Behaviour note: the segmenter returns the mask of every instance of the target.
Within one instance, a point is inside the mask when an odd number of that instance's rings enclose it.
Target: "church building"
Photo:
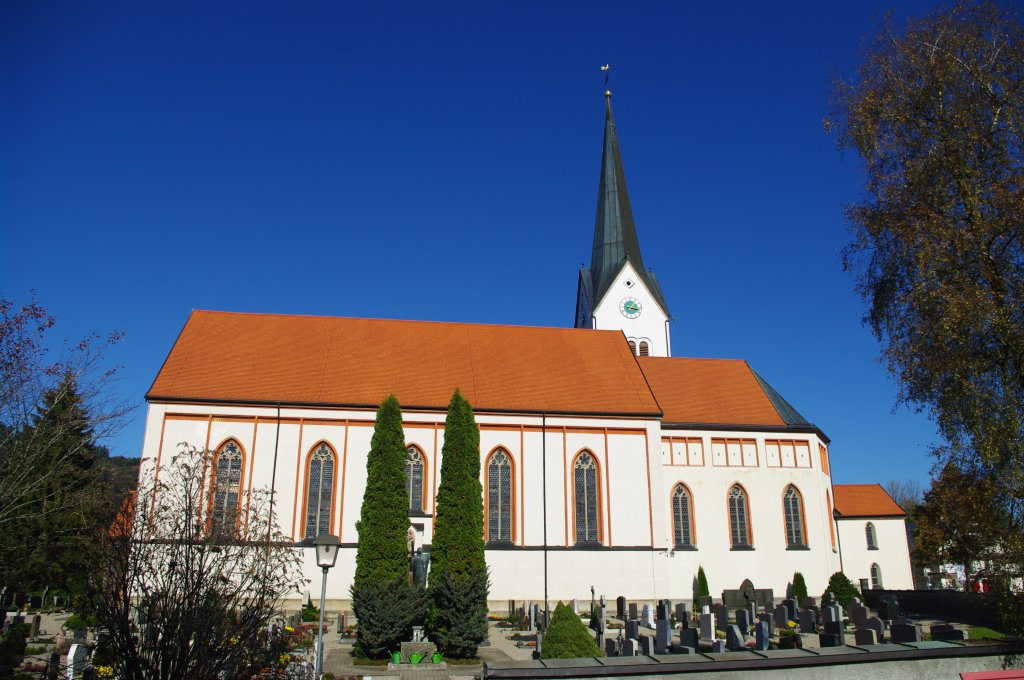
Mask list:
[[[430,549],[447,403],[457,387],[473,406],[478,424],[491,606],[503,611],[508,600],[585,600],[595,593],[635,600],[692,599],[698,566],[704,566],[712,595],[739,587],[744,578],[782,598],[796,571],[804,574],[810,594],[820,594],[836,570],[871,587],[912,588],[903,513],[879,485],[834,485],[829,467],[829,438],[743,360],[672,357],[669,306],[654,273],[645,268],[629,201],[610,99],[606,92],[605,130],[591,263],[579,272],[574,328],[561,328],[193,311],[150,388],[143,458],[167,466],[181,441],[216,452],[210,482],[212,524],[244,534],[248,492],[260,487],[273,489],[282,530],[304,554],[306,577],[320,582],[313,549],[301,545],[324,531],[338,536],[342,544],[337,564],[328,574],[327,596],[333,608],[346,606],[354,573],[359,518],[376,407],[391,392],[402,404],[408,455],[406,470],[412,545]]]

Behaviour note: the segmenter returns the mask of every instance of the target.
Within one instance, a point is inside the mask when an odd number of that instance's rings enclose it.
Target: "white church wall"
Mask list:
[[[643,339],[650,342],[650,356],[670,356],[666,324],[667,318],[644,283],[644,279],[639,276],[631,264],[627,261],[592,313],[595,329],[622,329],[627,338]],[[636,298],[641,304],[641,313],[636,319],[629,319],[622,314],[620,307],[622,300],[628,297]],[[632,286],[626,286],[627,282],[631,282]]]
[[[871,565],[877,563],[881,571],[881,586],[886,589],[913,589],[913,578],[904,518],[849,518],[837,520],[843,571],[858,587],[861,579],[867,579],[870,585]],[[877,549],[868,549],[866,527],[869,522],[874,526]]]

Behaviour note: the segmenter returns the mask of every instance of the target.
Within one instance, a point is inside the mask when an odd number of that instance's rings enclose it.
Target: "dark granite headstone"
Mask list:
[[[637,656],[639,653],[639,643],[637,639],[633,638],[627,638],[623,644],[622,656]]]
[[[755,627],[755,649],[761,651],[769,649],[770,631],[769,624],[765,621],[759,621]]]
[[[654,654],[654,638],[647,636],[643,636],[639,638],[640,650],[641,655],[648,656]]]
[[[737,625],[729,625],[726,629],[726,647],[730,650],[737,650],[744,647],[744,637]]]
[[[680,639],[682,646],[693,648],[697,648],[699,645],[699,634],[696,628],[688,628],[682,630],[680,633]]]
[[[855,638],[855,645],[873,645],[878,643],[877,633],[872,629],[859,629],[854,632]]]
[[[918,630],[916,625],[903,623],[893,623],[890,629],[890,636],[893,643],[919,642]]]
[[[938,624],[930,627],[930,632],[932,640],[937,641],[954,641],[966,639],[965,632],[949,624]]]
[[[823,648],[830,647],[836,647],[840,646],[838,638],[835,634],[825,633],[821,633],[819,636],[819,647]]]
[[[799,617],[800,633],[817,633],[817,618],[815,612],[810,609],[804,609],[799,612]]]
[[[737,609],[735,612],[735,616],[736,624],[744,634],[749,630],[750,624],[750,612],[746,609]]]
[[[842,621],[831,621],[824,624],[824,632],[835,636],[839,645],[845,645],[845,629]]]
[[[656,621],[655,654],[666,654],[671,646],[672,640],[672,633],[671,622],[667,619],[660,619]]]
[[[788,628],[788,608],[784,605],[781,604],[774,609],[774,623],[777,628],[784,629]]]
[[[639,628],[639,622],[635,620],[627,620],[624,625],[624,634],[626,638],[638,639],[640,637]]]
[[[878,617],[884,620],[893,620],[900,617],[900,612],[898,604],[894,598],[889,597],[881,600],[878,606]]]
[[[657,616],[657,620],[662,620],[669,621],[671,616],[670,606],[664,601],[658,604],[656,612]]]
[[[715,640],[712,644],[712,653],[724,653],[726,650],[726,644],[724,640]]]
[[[726,607],[722,606],[714,609],[716,628],[724,630],[729,623],[729,611]]]
[[[870,617],[866,620],[865,627],[866,628],[874,631],[879,642],[884,642],[884,634],[886,627],[884,621],[877,617]]]
[[[638,608],[638,604],[632,602],[628,602],[628,618],[631,620],[639,620]]]
[[[702,607],[705,606],[712,607],[714,603],[712,596],[708,595],[709,596],[702,596],[699,601],[699,605]]]
[[[783,601],[783,605],[786,607],[787,611],[788,620],[796,622],[797,620],[797,601],[793,598],[788,598]]]
[[[700,635],[701,639],[709,640],[715,638],[715,627],[713,614],[700,614]]]
[[[689,619],[689,613],[685,602],[680,602],[675,605],[675,614],[677,622],[684,623]]]
[[[33,615],[31,621],[29,634],[29,638],[32,639],[36,638],[40,634],[41,619],[41,615],[37,613]]]
[[[627,599],[623,596],[619,596],[616,600],[616,617],[621,620],[625,620],[627,616],[628,610],[628,603]]]
[[[607,638],[605,641],[605,655],[609,657],[619,656],[618,649],[617,640],[613,638]]]

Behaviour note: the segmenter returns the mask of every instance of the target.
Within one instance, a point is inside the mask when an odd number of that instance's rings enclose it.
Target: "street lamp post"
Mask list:
[[[320,608],[315,673],[315,679],[320,680],[323,669],[323,634],[327,571],[335,565],[341,541],[335,536],[327,533],[318,535],[314,541],[317,563],[322,570],[323,575],[320,602]]]

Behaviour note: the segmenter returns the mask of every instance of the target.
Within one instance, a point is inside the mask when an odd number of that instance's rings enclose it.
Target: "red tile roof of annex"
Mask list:
[[[876,484],[833,484],[835,510],[844,518],[869,517],[902,517],[907,515],[885,490],[880,485]]]

